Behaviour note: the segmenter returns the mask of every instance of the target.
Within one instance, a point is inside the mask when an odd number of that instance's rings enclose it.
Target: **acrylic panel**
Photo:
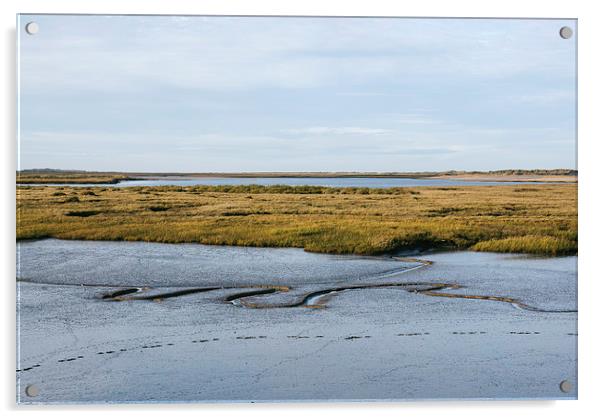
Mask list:
[[[31,15],[17,16],[18,49],[17,276],[17,398],[19,403],[237,402],[462,399],[577,399],[577,227],[576,88],[577,21],[572,19],[497,19],[90,15]]]

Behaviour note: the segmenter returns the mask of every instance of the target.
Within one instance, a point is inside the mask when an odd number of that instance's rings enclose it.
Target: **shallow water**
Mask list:
[[[521,184],[540,184],[544,182],[516,182],[478,181],[467,181],[452,179],[423,179],[401,178],[371,178],[367,177],[351,178],[260,178],[194,178],[186,179],[174,177],[172,178],[124,181],[116,184],[50,184],[46,186],[72,186],[89,187],[93,186],[116,187],[149,186],[181,186],[214,185],[286,185],[297,186],[304,185],[334,187],[357,187],[380,188],[405,187],[432,186],[487,186]],[[45,186],[43,185],[29,185],[33,186]]]
[[[190,245],[45,240],[19,243],[18,275],[19,355],[17,391],[22,403],[170,401],[375,399],[520,398],[576,398],[576,257],[544,258],[469,252],[436,253],[417,256],[434,262],[431,266],[416,261],[313,254],[297,249],[267,249]],[[537,307],[540,311],[523,310],[507,302],[427,295],[425,288],[445,285],[444,293],[463,296],[502,296]],[[249,307],[278,307],[319,291],[329,291],[309,302],[318,307],[256,308]],[[268,294],[256,294],[227,301],[242,292],[266,291],[265,285],[287,287]],[[127,287],[137,287],[121,301],[100,298]],[[33,383],[40,387],[40,396],[31,399],[24,395],[24,386]],[[575,385],[569,394],[561,393],[558,384],[567,378]],[[168,292],[197,291],[169,298]],[[136,299],[147,295],[163,298]]]

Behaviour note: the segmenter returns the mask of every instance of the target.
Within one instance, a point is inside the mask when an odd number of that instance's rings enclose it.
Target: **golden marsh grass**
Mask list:
[[[511,252],[553,255],[577,253],[577,184],[525,185],[399,188],[386,189],[271,186],[112,187],[46,187],[18,186],[17,191],[17,240],[55,237],[61,239],[147,241],[153,242],[276,247],[297,247],[316,252],[371,255],[406,249],[425,248],[472,249],[482,251]]]

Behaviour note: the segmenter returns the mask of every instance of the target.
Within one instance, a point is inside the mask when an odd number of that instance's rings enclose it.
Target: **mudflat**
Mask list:
[[[22,403],[189,402],[199,401],[348,400],[446,398],[576,398],[577,387],[564,394],[558,386],[563,379],[576,383],[577,332],[576,257],[535,258],[522,255],[467,252],[425,253],[411,258],[339,256],[308,253],[298,249],[265,249],[241,247],[119,242],[65,241],[52,239],[19,243],[18,283],[19,353],[17,392]],[[35,383],[41,391],[37,398],[23,397],[25,385]],[[312,293],[316,297],[306,305],[288,304]],[[277,288],[276,292],[261,294],[266,287]]]

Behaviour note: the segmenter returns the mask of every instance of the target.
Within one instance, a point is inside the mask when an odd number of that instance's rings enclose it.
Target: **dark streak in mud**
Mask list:
[[[225,300],[227,302],[233,302],[233,301],[248,297],[260,295],[271,294],[275,293],[279,291],[283,292],[287,292],[291,289],[288,287],[281,286],[279,287],[271,287],[259,290],[251,291],[237,293],[226,297]]]
[[[400,333],[396,335],[398,336],[402,336],[406,337],[417,336],[428,335],[431,333],[427,332],[415,332],[411,333]]]
[[[102,299],[115,299],[115,298],[134,293],[140,292],[142,290],[139,288],[128,288],[116,291],[115,291],[101,296]]]
[[[192,294],[199,293],[207,292],[216,290],[223,289],[222,287],[206,287],[202,288],[191,288],[185,289],[169,292],[147,295],[135,296],[123,298],[115,298],[114,300],[124,299],[131,300],[153,300],[155,301],[160,300]]]

